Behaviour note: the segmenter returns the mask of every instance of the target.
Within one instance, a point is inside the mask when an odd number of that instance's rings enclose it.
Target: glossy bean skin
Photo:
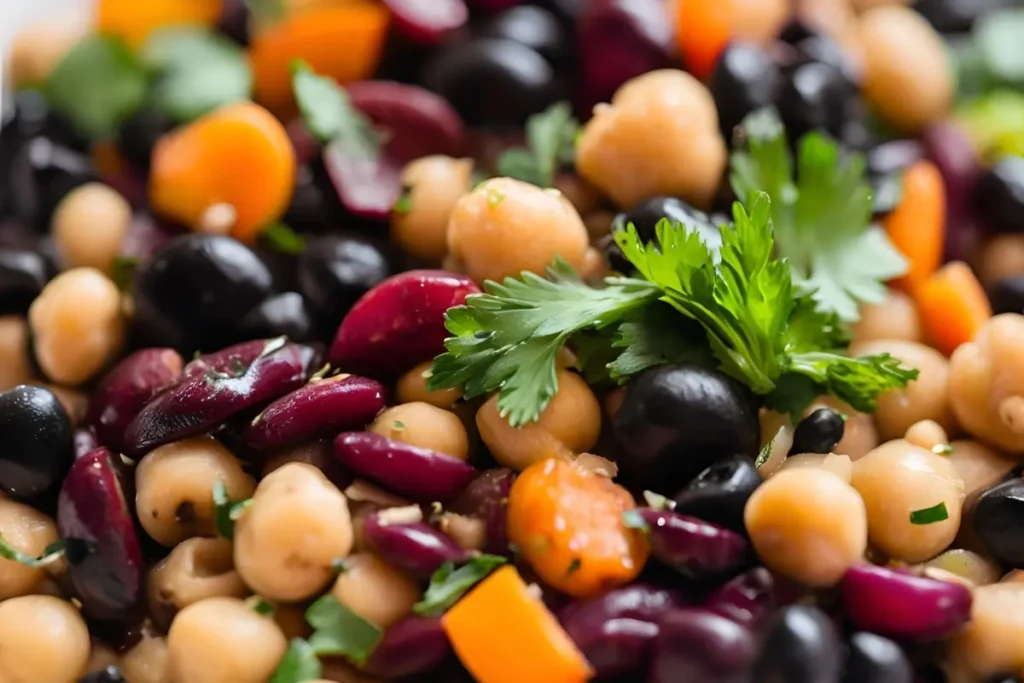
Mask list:
[[[804,418],[798,423],[793,436],[793,443],[789,454],[818,453],[829,454],[843,438],[845,422],[837,412],[827,408],[819,408]]]
[[[375,513],[367,516],[363,528],[363,537],[370,549],[391,565],[421,579],[427,579],[446,562],[461,563],[467,560],[470,555],[446,535],[421,522],[406,524],[395,524],[387,523],[380,519],[379,514]]]
[[[72,425],[67,413],[57,397],[50,391],[41,387],[21,385],[0,394],[0,440],[4,445],[0,462],[0,491],[17,498],[28,498],[52,489],[61,479],[71,466],[74,454]]]
[[[15,313],[24,315],[32,302],[55,273],[54,265],[37,251],[23,249],[4,248],[0,250],[0,302],[0,315]]]
[[[459,494],[469,483],[475,473],[474,468],[463,460],[431,450],[410,445],[368,432],[344,432],[334,440],[334,456],[344,465],[357,474],[377,481],[396,493],[420,502],[446,501]]]
[[[486,540],[482,550],[487,554],[505,555],[509,553],[509,547],[507,531],[507,498],[516,473],[504,467],[485,471],[476,476],[452,502],[448,508],[453,512],[483,520],[485,527]]]
[[[762,479],[751,459],[743,455],[737,455],[712,465],[704,470],[675,496],[673,511],[716,524],[741,533],[745,532],[743,517],[744,506],[752,493],[761,484]]]
[[[706,609],[755,629],[772,613],[776,606],[776,581],[772,573],[761,566],[750,570],[734,578],[718,587],[709,595],[704,604]]]
[[[987,554],[1005,566],[1016,567],[1024,567],[1024,544],[1021,532],[1021,512],[1024,508],[1024,480],[1015,477],[986,488],[976,498],[971,514],[972,528]]]
[[[693,578],[718,575],[741,566],[746,558],[748,547],[742,536],[725,528],[671,511],[655,510],[651,508],[640,508],[636,511],[648,526],[648,538],[652,556],[686,576]]]
[[[800,605],[792,605],[781,609],[773,618],[754,664],[751,682],[756,683],[769,683],[773,681],[785,681],[789,683],[827,683],[838,680],[841,667],[841,649],[832,624],[826,615],[816,608]]]
[[[619,618],[633,619],[654,623],[670,609],[684,603],[683,597],[680,593],[644,583],[636,583],[609,591],[597,597],[574,601],[559,611],[558,616],[560,621],[571,635],[576,625],[586,625]]]
[[[700,608],[681,608],[668,612],[659,622],[659,634],[654,644],[651,668],[647,679],[648,683],[671,683],[677,681],[700,681],[710,683],[741,683],[747,680],[749,668],[756,654],[756,644],[753,636],[749,630],[736,622]]]
[[[906,656],[895,642],[887,638],[866,632],[856,632],[848,640],[848,652],[843,679],[843,683],[911,683],[914,679],[912,666]]]
[[[304,297],[297,292],[289,291],[269,297],[263,301],[238,322],[236,329],[237,336],[244,339],[263,338],[278,336],[287,336],[291,341],[298,342],[312,341],[316,335],[315,313]]]
[[[739,42],[726,47],[719,58],[712,75],[710,89],[719,114],[721,130],[727,140],[731,140],[734,127],[740,124],[746,115],[775,101],[782,84],[782,75],[777,64],[764,49],[756,45]]]
[[[386,629],[382,639],[362,668],[369,674],[388,680],[403,679],[424,674],[435,669],[444,662],[451,652],[447,636],[442,628],[440,618],[430,617],[411,616]]]

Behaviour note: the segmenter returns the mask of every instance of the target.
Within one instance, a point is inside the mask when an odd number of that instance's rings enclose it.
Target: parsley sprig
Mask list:
[[[543,187],[553,186],[555,176],[561,164],[573,162],[575,154],[575,142],[579,129],[579,122],[573,117],[571,105],[567,102],[560,102],[528,118],[525,128],[526,148],[516,147],[508,149],[497,160],[497,171],[500,176],[511,177]]]

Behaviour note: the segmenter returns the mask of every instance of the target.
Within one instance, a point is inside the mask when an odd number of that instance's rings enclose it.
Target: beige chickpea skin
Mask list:
[[[233,567],[232,544],[228,539],[192,538],[183,541],[172,549],[171,553],[157,564],[148,574],[147,589],[150,611],[156,621],[164,625],[168,625],[175,614],[189,605],[204,599],[215,597],[244,598],[248,592],[246,587]]]
[[[447,253],[447,228],[449,219],[456,202],[470,190],[473,161],[469,159],[458,159],[441,155],[432,155],[415,160],[405,167],[402,174],[403,185],[406,189],[404,205],[393,213],[391,221],[391,241],[396,244],[406,253],[417,258],[439,262]]]
[[[907,430],[904,439],[910,443],[925,449],[948,455],[951,449],[947,432],[943,427],[933,420],[927,419],[913,423]]]
[[[498,413],[497,396],[493,396],[478,409],[476,420],[481,438],[499,463],[520,472],[534,462],[551,457],[566,457],[591,450],[599,437],[601,425],[601,406],[588,385],[578,374],[562,369],[558,374],[558,390],[536,423],[528,423],[519,427],[513,427]]]
[[[58,533],[53,519],[29,506],[7,499],[0,499],[0,536],[11,547],[31,557],[38,557],[48,545],[58,540]],[[46,570],[41,567],[35,568],[7,559],[0,559],[0,601],[33,593],[46,576]]]
[[[1001,280],[1005,278],[1017,275],[1024,275],[1024,235],[996,235],[987,241],[983,250],[976,270],[982,283],[987,287],[991,287]]]
[[[311,597],[323,588],[334,575],[332,564],[348,555],[353,545],[353,528],[346,497],[315,467],[300,463],[291,463],[273,472],[261,482],[252,498],[252,503],[238,521],[235,528],[234,557],[235,568],[250,589],[269,600],[293,602]]]
[[[21,316],[0,316],[0,391],[5,391],[18,385],[31,383],[33,374],[28,351],[28,328],[27,321]]]
[[[11,41],[7,70],[12,88],[38,87],[45,84],[51,73],[67,52],[83,35],[85,27],[76,22],[58,22],[51,21],[30,26],[18,32]]]
[[[860,320],[851,327],[854,343],[859,343],[877,340],[901,340],[915,342],[922,342],[923,332],[920,317],[915,304],[909,295],[896,289],[890,289],[884,301],[880,303],[862,305],[860,309]]]
[[[974,588],[970,621],[950,640],[948,660],[946,669],[951,681],[980,681],[991,675],[1010,672],[1020,674],[1024,668],[1024,648],[1020,647],[1024,639],[1024,582],[1001,582]]]
[[[344,570],[339,575],[331,591],[338,600],[358,615],[381,628],[387,628],[410,614],[413,606],[423,595],[418,584],[371,553],[357,553],[345,559]]]
[[[557,190],[540,188],[511,178],[494,178],[483,183],[460,199],[451,214],[447,232],[447,244],[452,257],[461,265],[464,272],[477,282],[488,280],[501,281],[506,277],[517,276],[523,271],[542,273],[555,257],[559,256],[578,270],[582,268],[589,243],[586,227],[572,204]]]
[[[846,483],[851,481],[853,464],[848,456],[834,453],[828,454],[807,453],[792,455],[786,458],[775,474],[799,468],[818,468],[833,473]]]
[[[869,533],[872,544],[891,558],[911,562],[920,562],[935,556],[947,548],[956,536],[959,528],[964,497],[963,482],[948,458],[899,439],[881,445],[855,463],[851,483],[863,498],[867,511]],[[912,513],[942,505],[946,511],[947,519],[924,524],[912,522]]]
[[[399,405],[384,410],[369,427],[369,431],[393,440],[400,441],[411,445],[436,451],[464,460],[469,456],[469,442],[466,430],[458,416],[451,412],[424,402],[414,402]]]
[[[744,513],[745,525],[753,545],[765,566],[803,584],[816,587],[829,587],[838,583],[848,568],[862,560],[867,544],[867,518],[864,503],[857,491],[833,473],[820,468],[796,468],[776,474],[756,489],[746,505]]]
[[[132,210],[127,200],[114,189],[101,183],[88,183],[71,191],[57,204],[51,223],[51,232],[56,247],[67,267],[92,267],[109,274],[118,254],[132,218]]]
[[[124,654],[121,661],[121,669],[126,679],[131,683],[172,683],[167,642],[166,637],[158,637],[151,634],[146,634],[141,641]]]
[[[452,388],[429,391],[426,386],[432,364],[431,360],[418,365],[403,375],[398,381],[396,387],[396,399],[402,403],[423,402],[446,410],[451,409],[462,396],[462,389]]]
[[[968,496],[1001,480],[1016,466],[1017,462],[996,450],[976,441],[966,440],[954,440],[950,445],[947,457],[964,483],[964,494]]]
[[[258,613],[242,600],[227,598],[211,598],[193,604],[181,611],[172,624],[167,637],[168,655],[172,680],[193,683],[267,683],[287,649],[287,641],[272,618]]]
[[[240,462],[214,437],[206,435],[168,444],[155,449],[142,458],[135,470],[136,494],[136,509],[141,525],[152,538],[163,545],[172,546],[191,536],[216,536],[212,490],[218,480],[223,482],[231,500],[244,500],[253,493],[254,481],[243,470]]]
[[[90,655],[90,638],[86,624],[76,608],[70,603],[55,597],[36,595],[28,595],[0,602],[0,681],[6,683],[75,683],[85,670]]]
[[[110,666],[115,666],[120,663],[120,659],[117,654],[108,646],[100,641],[93,639],[91,646],[90,654],[85,669],[86,673],[101,671]]]

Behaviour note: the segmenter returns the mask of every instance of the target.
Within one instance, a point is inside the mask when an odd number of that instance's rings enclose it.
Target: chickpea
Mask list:
[[[358,615],[381,628],[387,628],[412,613],[412,607],[420,599],[422,592],[418,584],[371,553],[358,553],[346,559],[343,572],[338,575],[331,592],[338,600]]]
[[[472,159],[457,159],[441,155],[433,155],[414,160],[402,172],[402,183],[407,188],[408,210],[394,212],[391,221],[391,240],[410,256],[430,261],[440,261],[447,253],[447,226],[453,209],[460,198],[470,191],[473,163]]]
[[[23,317],[13,316],[0,316],[0,391],[4,391],[22,384],[28,384],[32,382],[33,373],[28,352],[28,327],[27,322]]]
[[[128,230],[132,217],[131,207],[125,198],[114,189],[101,183],[95,182],[79,186],[66,195],[56,206],[51,223],[51,232],[56,246],[66,265],[70,267],[91,267],[110,275],[115,258],[119,255],[122,242]]]
[[[899,439],[885,443],[854,463],[852,485],[860,493],[866,507],[870,540],[874,546],[892,558],[910,562],[921,562],[935,556],[948,547],[955,537],[959,528],[964,497],[963,483],[949,459]],[[911,514],[943,503],[948,515],[947,519],[926,524],[916,524],[911,521]]]
[[[445,512],[440,517],[437,524],[437,528],[452,539],[461,547],[466,550],[477,551],[483,550],[487,540],[487,525],[482,519],[449,512]],[[614,464],[610,465],[614,468]]]
[[[469,442],[466,430],[458,416],[451,412],[424,402],[413,402],[392,407],[382,411],[370,426],[369,431],[397,441],[447,454],[465,461],[469,453]]]
[[[90,655],[90,639],[87,627],[79,612],[69,602],[49,596],[27,595],[0,602],[0,681],[7,683],[75,683],[85,670]]]
[[[888,5],[871,8],[860,17],[860,37],[864,45],[865,67],[862,89],[864,97],[878,114],[897,127],[916,132],[947,114],[952,102],[953,79],[944,44],[930,24],[914,10],[899,5]]]
[[[1016,462],[1003,454],[979,442],[968,440],[957,440],[950,443],[951,451],[946,455],[964,484],[964,494],[968,496],[1001,480],[1016,466]]]
[[[814,468],[798,468],[777,474],[757,488],[747,502],[744,513],[745,525],[758,556],[768,568],[809,586],[828,587],[837,584],[849,567],[862,560],[867,544],[867,522],[864,504],[857,491],[830,472]]]
[[[994,674],[1012,672],[1019,675],[1024,668],[1024,648],[1020,647],[1024,639],[1024,583],[1014,582],[1001,582],[974,588],[971,620],[950,640],[948,667],[947,671],[951,681],[963,680],[978,681]]]
[[[904,439],[912,444],[928,450],[946,450],[950,448],[947,432],[943,427],[933,420],[922,420],[910,426],[905,434]]]
[[[12,548],[33,557],[39,556],[48,545],[58,540],[58,533],[53,519],[29,506],[7,499],[0,499],[0,536]],[[0,559],[0,601],[33,593],[46,576],[46,570],[42,568],[32,568],[11,560]]]
[[[163,545],[172,546],[194,536],[216,536],[212,488],[219,480],[224,483],[229,497],[233,500],[247,499],[255,489],[252,478],[243,471],[241,464],[221,443],[211,436],[203,435],[158,447],[142,458],[135,470],[136,494],[136,509],[141,525],[152,538]]]
[[[53,70],[68,51],[84,35],[84,27],[76,23],[55,23],[51,21],[30,26],[16,34],[10,46],[8,73],[12,89],[43,86]]]
[[[333,446],[329,440],[319,440],[273,453],[266,457],[263,464],[261,479],[289,463],[296,462],[308,464],[328,472],[332,467],[334,461],[333,456]]]
[[[242,598],[247,595],[246,587],[233,567],[232,544],[228,539],[190,538],[181,542],[149,572],[147,587],[150,610],[156,620],[165,625],[169,624],[174,614],[191,604],[213,597],[229,597]]]
[[[245,583],[255,592],[270,600],[289,602],[304,600],[319,592],[333,576],[332,562],[347,557],[353,545],[353,529],[346,498],[315,466],[291,462],[265,478],[256,489],[251,505],[237,522],[235,530],[234,555],[235,567]]]
[[[462,264],[464,272],[477,282],[488,280],[501,281],[506,277],[517,276],[523,271],[542,273],[557,255],[577,269],[581,269],[589,242],[586,229],[579,215],[567,199],[556,190],[546,190],[509,178],[495,178],[485,182],[459,200],[452,212],[447,231],[447,243],[452,256]]]
[[[396,399],[402,403],[423,402],[447,410],[451,409],[462,396],[462,389],[452,388],[428,391],[426,385],[432,363],[431,360],[418,365],[400,378],[397,383],[396,390]]]
[[[996,235],[987,241],[984,249],[981,255],[977,270],[980,279],[986,287],[991,287],[1004,278],[1017,275],[1024,275],[1024,235]]]
[[[734,19],[732,30],[736,40],[761,44],[769,44],[778,34],[790,16],[791,10],[791,0],[734,0],[732,15]]]
[[[122,657],[121,668],[125,678],[131,683],[172,683],[167,640],[163,637],[154,637],[148,634]]]
[[[476,419],[481,438],[498,462],[519,472],[534,462],[551,457],[564,457],[591,450],[599,437],[601,425],[601,407],[587,383],[578,375],[566,370],[557,372],[558,390],[536,423],[529,423],[520,427],[513,427],[499,414],[496,394],[483,404],[477,412]]]
[[[91,649],[88,661],[85,669],[86,673],[101,671],[107,667],[119,665],[119,657],[111,648],[99,641],[94,639],[91,644]]]
[[[923,338],[923,332],[919,314],[913,300],[906,294],[898,290],[891,289],[882,303],[862,305],[860,309],[860,320],[852,326],[852,333],[856,344],[876,340],[901,340],[919,343]]]
[[[47,377],[63,385],[76,386],[91,378],[119,352],[123,341],[125,324],[121,312],[121,296],[115,284],[101,272],[93,268],[73,268],[62,273],[48,283],[31,305],[29,312],[29,322],[34,334],[34,351],[40,367]]]
[[[678,196],[701,208],[706,208],[714,196],[726,165],[726,145],[720,133],[717,112],[711,95],[699,81],[683,71],[666,69],[647,73],[632,79],[619,88],[610,103],[595,107],[593,117],[582,130],[577,146],[576,162],[578,173],[622,207],[630,207],[647,198],[659,195]]]
[[[919,371],[918,377],[902,389],[890,391],[878,396],[878,408],[874,415],[879,434],[885,439],[900,439],[913,424],[922,420],[934,420],[948,432],[956,425],[949,403],[949,363],[941,353],[920,343],[894,340],[877,340],[856,345],[851,348],[851,355],[869,355],[887,352],[908,366]]]
[[[820,397],[804,412],[805,416],[822,407],[827,407],[837,411],[846,417],[843,437],[837,445],[833,448],[833,452],[848,455],[852,461],[856,461],[878,446],[879,442],[879,434],[872,416],[855,410],[847,404],[831,397]]]
[[[809,453],[789,456],[783,462],[777,473],[800,468],[816,468],[831,472],[847,483],[851,482],[853,464],[848,455],[834,454],[825,454]]]
[[[1014,455],[1024,454],[1024,347],[1019,343],[1024,336],[1024,316],[1017,314],[1002,314],[989,319],[982,327],[972,342],[964,343],[954,351],[949,364],[949,395],[953,411],[962,426],[972,435]]]
[[[953,549],[945,552],[921,565],[923,570],[936,569],[950,573],[969,582],[974,586],[979,586],[997,583],[1000,579],[1000,569],[994,562],[972,551],[963,549]]]
[[[173,680],[192,683],[267,683],[288,648],[286,639],[272,619],[255,611],[242,600],[219,597],[208,599],[192,604],[180,612],[173,622],[167,636],[168,659]]]

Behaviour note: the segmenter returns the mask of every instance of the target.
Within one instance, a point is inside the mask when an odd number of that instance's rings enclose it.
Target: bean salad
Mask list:
[[[91,25],[40,24],[21,31],[8,49],[0,142],[0,683],[1024,683],[1024,3],[1003,0],[95,0]]]

